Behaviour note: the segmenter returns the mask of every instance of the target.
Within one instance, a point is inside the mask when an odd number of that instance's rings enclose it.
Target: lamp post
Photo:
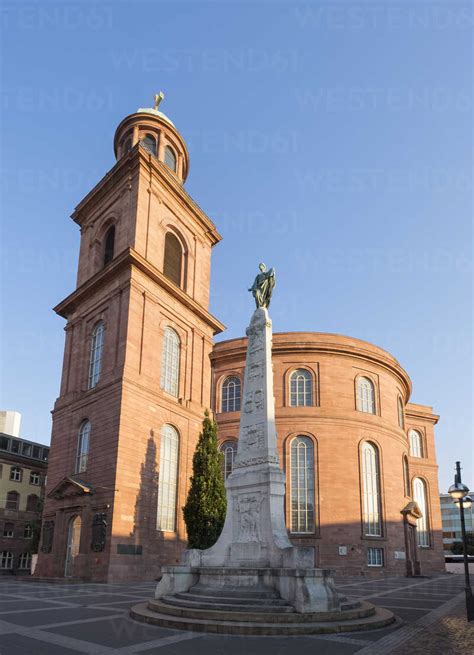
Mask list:
[[[449,495],[453,498],[455,504],[459,505],[461,525],[463,549],[465,584],[466,608],[468,621],[474,621],[474,600],[470,583],[469,566],[468,560],[467,543],[465,523],[464,508],[468,509],[472,505],[472,500],[468,495],[469,489],[466,485],[462,483],[461,476],[461,468],[459,460],[456,464],[456,472],[454,482],[450,487],[448,491]]]

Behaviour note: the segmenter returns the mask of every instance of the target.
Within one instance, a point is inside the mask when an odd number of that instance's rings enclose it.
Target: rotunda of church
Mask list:
[[[340,575],[413,575],[444,571],[434,431],[438,418],[430,407],[409,402],[411,391],[411,379],[394,357],[379,347],[358,339],[335,334],[294,332],[274,334],[272,352],[274,379],[276,427],[281,465],[286,475],[285,513],[289,537],[294,544],[315,547],[315,566],[333,569]],[[217,342],[212,353],[213,405],[219,427],[220,447],[224,455],[223,472],[226,477],[231,473],[238,439],[240,412],[246,412],[246,399],[243,385],[247,338]]]

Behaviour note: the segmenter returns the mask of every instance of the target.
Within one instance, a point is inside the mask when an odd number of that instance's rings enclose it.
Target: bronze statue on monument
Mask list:
[[[251,291],[255,300],[257,309],[261,307],[265,308],[269,307],[271,298],[276,281],[275,276],[275,269],[273,268],[267,271],[265,263],[260,263],[259,266],[260,273],[256,276],[252,286],[248,291]]]

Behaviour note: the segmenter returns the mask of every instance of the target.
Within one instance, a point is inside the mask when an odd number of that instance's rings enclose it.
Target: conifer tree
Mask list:
[[[206,410],[202,428],[193,458],[193,471],[190,481],[190,487],[183,512],[187,530],[189,548],[204,549],[211,547],[217,540],[223,528],[226,512],[226,495],[222,471],[222,461],[223,455],[219,452],[217,436],[217,423],[208,415],[210,411]]]

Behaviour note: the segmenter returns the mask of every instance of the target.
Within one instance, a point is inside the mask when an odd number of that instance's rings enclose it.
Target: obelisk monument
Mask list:
[[[293,547],[287,536],[284,512],[285,479],[279,462],[275,424],[272,359],[272,324],[267,312],[275,282],[275,269],[267,271],[264,264],[260,264],[260,270],[251,289],[257,306],[246,332],[248,341],[238,444],[232,473],[226,481],[228,507],[225,524],[220,537],[214,546],[202,552],[202,564],[210,566],[284,566]]]

